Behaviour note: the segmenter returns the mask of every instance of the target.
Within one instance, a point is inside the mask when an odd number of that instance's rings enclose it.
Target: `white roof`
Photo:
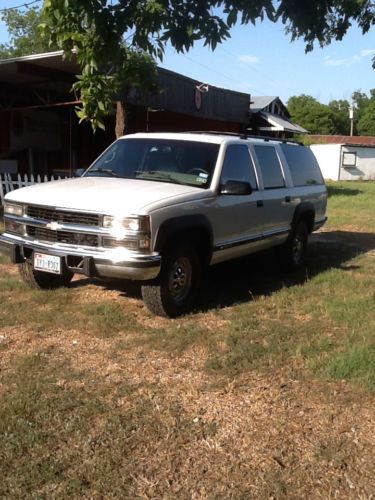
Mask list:
[[[180,132],[182,133],[174,132],[164,132],[146,133],[143,132],[139,133],[129,134],[122,137],[122,139],[138,138],[143,139],[151,138],[158,139],[167,139],[176,140],[191,141],[218,144],[231,140],[235,140],[241,137],[238,135],[230,135],[215,133],[211,133],[213,134],[202,132],[196,133],[190,132]]]
[[[152,138],[159,139],[166,139],[199,142],[218,144],[229,142],[244,142],[244,140],[256,143],[263,142],[264,140],[263,136],[255,137],[256,136],[246,137],[246,135],[227,133],[220,134],[220,132],[207,132],[203,131],[201,132],[157,132],[145,133],[145,132],[130,134],[121,137],[121,139],[129,139],[133,138],[142,139],[148,139]],[[267,143],[280,142],[279,140],[275,139],[274,141],[270,138],[266,137]]]
[[[23,56],[13,57],[15,58],[0,59],[0,65],[7,64],[14,62],[31,61],[42,59],[54,59],[56,58],[61,59],[64,53],[61,49],[58,51],[48,52],[44,53],[34,54]]]
[[[268,131],[280,131],[305,134],[309,132],[302,127],[293,123],[285,118],[280,117],[280,116],[269,113],[263,111],[259,114],[271,125],[269,126],[259,127],[259,130]]]

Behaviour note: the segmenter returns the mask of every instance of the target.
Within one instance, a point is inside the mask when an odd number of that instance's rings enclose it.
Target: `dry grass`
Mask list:
[[[276,498],[352,498],[371,499],[375,491],[375,393],[374,336],[375,244],[373,232],[350,225],[334,226],[334,219],[328,228],[313,238],[307,268],[293,277],[279,272],[268,256],[222,266],[208,274],[197,311],[187,317],[172,321],[151,316],[143,307],[137,287],[121,286],[117,283],[99,284],[78,278],[69,289],[50,292],[29,291],[20,281],[15,269],[5,258],[0,259],[0,498],[8,498]]]
[[[2,329],[5,356],[1,359],[2,384],[1,388],[0,431],[2,438],[2,471],[1,496],[8,498],[26,496],[47,497],[206,498],[320,498],[369,498],[375,487],[373,472],[375,436],[373,413],[374,397],[356,391],[346,382],[325,384],[316,380],[289,377],[284,368],[270,373],[245,372],[234,378],[212,376],[204,370],[206,349],[193,346],[177,356],[139,346],[132,346],[132,336],[121,331],[116,338],[99,337],[77,330],[22,330]]]

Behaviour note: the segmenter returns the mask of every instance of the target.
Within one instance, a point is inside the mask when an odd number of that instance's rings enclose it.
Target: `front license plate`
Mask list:
[[[55,274],[61,274],[61,257],[40,253],[34,253],[34,269]]]

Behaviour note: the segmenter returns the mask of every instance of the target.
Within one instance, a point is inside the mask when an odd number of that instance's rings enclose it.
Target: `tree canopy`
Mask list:
[[[303,95],[291,97],[288,101],[287,105],[293,121],[297,123],[313,134],[324,134],[349,135],[350,129],[349,109],[351,105],[348,100],[333,100],[327,104],[323,104],[311,96]],[[375,89],[371,89],[369,95],[360,90],[356,90],[351,97],[352,104],[354,108],[354,131],[355,135],[375,136]]]
[[[294,121],[313,134],[332,134],[334,130],[334,119],[333,114],[329,107],[321,103],[311,96],[305,95],[304,94],[299,96],[294,96],[289,99],[287,105],[293,121]]]
[[[5,24],[10,37],[10,43],[0,44],[0,58],[2,59],[46,52],[58,47],[41,36],[41,32],[39,26],[42,21],[40,9],[36,8],[30,8],[26,10],[10,9],[4,11],[1,15],[1,19]]]
[[[332,133],[338,135],[350,135],[350,122],[349,113],[350,103],[346,100],[334,100],[328,103],[328,108],[330,109],[333,123]]]
[[[356,107],[356,118],[357,116],[356,127],[357,133],[360,135],[366,135],[375,136],[375,89],[370,89],[370,96],[358,91],[353,94],[353,101]]]
[[[236,23],[253,24],[266,18],[274,22],[280,19],[292,39],[301,38],[306,42],[306,50],[312,50],[315,42],[322,46],[334,39],[341,40],[352,23],[356,23],[365,34],[375,22],[375,7],[370,0],[312,0],[305,2],[298,0],[140,0],[119,0],[115,2],[104,0],[44,0],[44,11],[45,21],[42,25],[45,35],[52,45],[61,47],[68,55],[74,50],[83,73],[74,88],[82,100],[81,119],[90,119],[93,125],[103,127],[103,116],[110,111],[112,94],[121,87],[130,74],[129,65],[137,68],[143,77],[154,69],[154,59],[162,59],[167,42],[179,52],[188,51],[198,39],[212,49],[230,37],[230,30]],[[137,76],[132,79],[134,84],[147,84],[147,80],[140,80]]]

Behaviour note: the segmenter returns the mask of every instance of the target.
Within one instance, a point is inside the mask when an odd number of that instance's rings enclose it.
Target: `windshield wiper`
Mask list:
[[[145,177],[149,176],[156,180],[163,180],[171,182],[178,184],[185,184],[180,181],[170,174],[160,171],[150,170],[152,171],[134,171],[135,174]]]
[[[119,177],[119,176],[116,172],[111,169],[107,168],[103,168],[100,167],[90,170],[87,172],[88,174],[94,172],[104,173],[114,177]]]

